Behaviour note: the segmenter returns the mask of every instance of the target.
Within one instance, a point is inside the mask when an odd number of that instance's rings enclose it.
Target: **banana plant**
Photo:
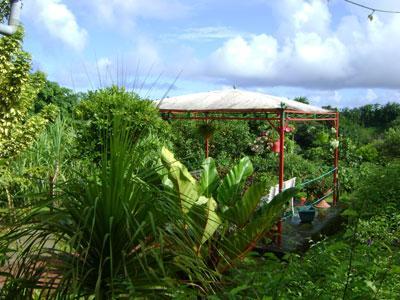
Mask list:
[[[161,161],[166,171],[162,173],[165,188],[169,190],[180,203],[183,214],[187,216],[187,229],[195,238],[196,244],[194,248],[198,255],[204,259],[208,265],[223,273],[231,267],[237,259],[243,258],[247,253],[253,249],[259,239],[269,232],[284,211],[288,202],[297,193],[297,188],[290,188],[275,196],[270,203],[260,205],[261,199],[266,193],[269,187],[268,183],[264,182],[253,184],[244,192],[245,182],[253,173],[253,165],[248,157],[242,158],[237,165],[232,168],[224,178],[220,178],[213,158],[207,158],[202,165],[202,175],[198,181],[194,178],[183,164],[176,160],[173,154],[168,149],[162,148]]]

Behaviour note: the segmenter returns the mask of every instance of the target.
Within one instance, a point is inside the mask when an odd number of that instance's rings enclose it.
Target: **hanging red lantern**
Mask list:
[[[273,143],[272,152],[279,153],[280,151],[280,141],[276,141]]]

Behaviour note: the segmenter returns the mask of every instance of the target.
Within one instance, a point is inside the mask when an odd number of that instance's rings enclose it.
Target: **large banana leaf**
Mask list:
[[[223,180],[222,184],[220,186],[217,191],[217,200],[219,204],[230,206],[235,205],[235,203],[238,199],[242,190],[247,179],[253,172],[253,165],[248,157],[243,157],[237,165],[233,167]]]
[[[269,231],[283,213],[287,204],[292,197],[298,192],[298,188],[290,188],[274,197],[270,203],[266,204],[255,214],[254,219],[250,222],[241,230],[235,231],[234,234],[225,236],[224,240],[221,244],[224,252],[224,260],[221,260],[218,266],[218,270],[222,272],[227,269],[234,260],[242,258],[255,247],[257,242],[265,233]]]
[[[168,176],[173,184],[178,197],[181,203],[182,212],[187,213],[198,199],[199,197],[197,182],[192,176],[184,165],[177,160],[176,160],[174,156],[167,148],[163,147],[161,154],[161,160],[164,166],[168,171]],[[168,185],[168,180],[163,181]]]
[[[205,209],[206,215],[206,222],[202,238],[200,244],[201,245],[205,243],[215,232],[218,228],[221,223],[221,219],[220,218],[217,214],[216,212],[217,204],[215,200],[211,197],[212,198],[199,197],[207,199],[207,204]]]
[[[253,184],[246,192],[240,201],[239,201],[232,207],[227,210],[224,215],[227,219],[235,224],[241,228],[247,223],[253,214],[257,207],[259,203],[261,198],[266,194],[267,183],[261,183]]]
[[[214,191],[215,191],[219,184],[219,177],[215,163],[215,162],[212,158],[208,158],[203,162],[202,167],[203,170],[201,178],[199,182],[199,191],[200,195],[203,195],[207,197],[211,197]]]

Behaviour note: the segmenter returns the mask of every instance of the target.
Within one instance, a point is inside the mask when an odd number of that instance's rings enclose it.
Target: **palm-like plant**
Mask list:
[[[28,215],[21,216],[16,225],[2,239],[1,246],[8,247],[8,258],[9,272],[7,282],[1,293],[3,298],[31,297],[36,290],[43,296],[58,298],[75,298],[93,296],[97,299],[129,298],[134,296],[169,295],[169,288],[185,282],[191,282],[207,288],[214,279],[202,260],[195,256],[189,245],[193,244],[192,238],[182,230],[183,219],[180,207],[168,197],[164,196],[157,187],[160,182],[155,169],[143,169],[143,154],[137,151],[145,138],[133,142],[129,125],[118,119],[114,121],[112,136],[109,148],[105,151],[99,168],[94,165],[89,178],[80,176],[60,187],[59,204],[53,207],[52,201],[33,208]]]
[[[197,254],[211,267],[219,272],[223,272],[233,265],[236,260],[242,258],[255,246],[257,241],[269,231],[284,211],[287,203],[297,192],[296,188],[288,189],[279,194],[268,204],[260,205],[261,198],[266,194],[268,184],[264,182],[251,185],[243,194],[243,189],[247,179],[253,172],[253,167],[249,159],[245,157],[221,180],[219,176],[213,159],[209,158],[204,161],[202,175],[199,181],[195,180],[188,171],[186,167],[176,160],[171,152],[164,148],[162,152],[162,162],[167,171],[163,179],[164,186],[174,194],[184,214],[188,216],[190,220],[198,220],[194,229],[190,222],[184,226],[194,237],[195,243],[194,248]],[[202,230],[198,230],[198,224],[202,225]]]

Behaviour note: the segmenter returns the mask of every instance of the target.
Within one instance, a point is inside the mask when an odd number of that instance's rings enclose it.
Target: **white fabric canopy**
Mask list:
[[[331,111],[314,106],[295,101],[282,97],[278,97],[260,93],[234,89],[223,90],[199,93],[167,98],[157,101],[160,111],[191,112],[196,112],[241,111],[264,111],[280,109],[283,104],[286,109],[309,113],[329,113]]]

